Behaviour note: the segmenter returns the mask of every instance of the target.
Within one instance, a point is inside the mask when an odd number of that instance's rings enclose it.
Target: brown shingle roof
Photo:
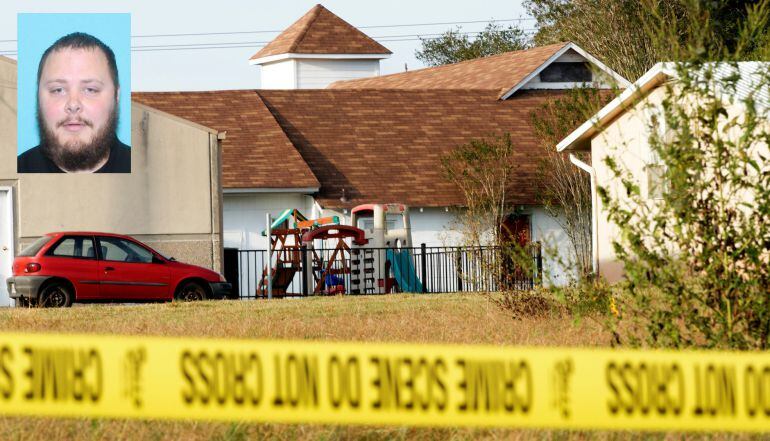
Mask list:
[[[131,95],[133,100],[219,131],[227,131],[226,139],[222,141],[222,184],[224,188],[317,188],[320,184],[308,166],[291,143],[255,91],[251,90],[234,90],[230,91],[191,92],[136,92]]]
[[[444,90],[415,91],[403,90],[326,90],[257,91],[267,106],[321,183],[319,202],[326,207],[348,207],[363,203],[383,203],[398,202],[419,207],[463,205],[463,199],[457,188],[442,176],[440,157],[454,147],[474,139],[509,131],[515,142],[517,167],[511,202],[519,204],[538,204],[535,175],[540,151],[530,125],[531,112],[547,100],[564,93],[560,91],[524,91],[505,101],[497,100],[496,93],[488,91]],[[350,202],[343,204],[339,200],[343,189]]]
[[[362,32],[322,6],[318,4],[297,21],[286,29],[267,45],[249,59],[253,60],[269,56],[289,53],[312,54],[391,54],[392,52]]]
[[[552,45],[537,47],[531,49],[511,52],[452,64],[375,77],[334,82],[328,88],[337,89],[396,89],[415,90],[438,89],[456,89],[461,90],[484,89],[496,90],[499,97],[510,90],[562,48],[569,43],[560,43]]]

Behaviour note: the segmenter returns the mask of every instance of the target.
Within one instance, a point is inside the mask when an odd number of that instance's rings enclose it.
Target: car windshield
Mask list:
[[[50,236],[44,236],[39,238],[31,244],[26,247],[20,252],[18,256],[23,257],[28,257],[35,256],[43,246],[49,242],[53,238]]]

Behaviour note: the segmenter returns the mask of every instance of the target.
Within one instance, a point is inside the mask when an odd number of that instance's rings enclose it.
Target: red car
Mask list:
[[[15,259],[13,265],[13,276],[7,280],[9,294],[19,306],[38,305],[56,307],[69,307],[74,302],[102,302],[125,301],[132,302],[181,300],[188,301],[212,298],[229,298],[233,287],[217,272],[197,266],[182,263],[166,257],[144,244],[130,237],[116,234],[88,232],[61,232],[51,233],[42,237],[24,249]]]

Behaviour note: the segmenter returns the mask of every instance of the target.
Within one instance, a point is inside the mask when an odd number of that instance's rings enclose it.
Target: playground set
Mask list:
[[[271,224],[269,242],[271,258],[265,266],[258,284],[256,294],[259,298],[267,296],[269,282],[271,294],[278,297],[298,295],[294,283],[298,278],[304,294],[382,294],[396,291],[409,292],[423,292],[422,284],[416,273],[410,249],[412,243],[408,207],[400,204],[368,204],[355,207],[351,213],[351,225],[341,225],[338,215],[310,220],[295,209],[284,210]],[[388,224],[394,216],[398,217],[399,228],[388,228]],[[261,234],[267,236],[267,230]]]

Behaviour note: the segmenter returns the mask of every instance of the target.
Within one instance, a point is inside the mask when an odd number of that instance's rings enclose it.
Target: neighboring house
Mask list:
[[[297,208],[312,217],[338,213],[348,223],[350,208],[363,203],[402,203],[410,205],[413,243],[434,246],[457,243],[457,233],[452,231],[454,211],[465,203],[459,190],[444,178],[440,159],[443,154],[471,140],[510,132],[516,144],[517,168],[511,200],[520,209],[516,220],[535,241],[547,239],[567,250],[564,232],[541,206],[535,181],[540,150],[531,125],[531,113],[549,100],[563,95],[565,89],[588,84],[609,89],[614,82],[627,87],[628,82],[572,43],[562,43],[448,65],[383,76],[350,80],[352,63],[369,65],[390,52],[321,6],[317,6],[254,56],[262,68],[262,90],[134,93],[135,100],[228,134],[223,145],[224,247],[243,249],[266,249],[266,239],[260,236],[267,212],[277,215],[283,208]],[[323,60],[326,84],[338,79],[328,89],[268,90],[279,88],[297,89],[318,83],[317,71],[302,67],[311,60]],[[276,73],[274,63],[292,65],[282,74]],[[553,275],[564,280],[563,269],[552,267]],[[379,67],[369,69],[375,76]]]
[[[641,194],[651,199],[658,197],[655,189],[660,187],[660,175],[656,170],[657,160],[650,147],[650,138],[653,118],[666,96],[667,88],[663,86],[670,81],[676,81],[677,75],[675,66],[670,63],[658,63],[621,94],[557,145],[557,150],[569,152],[591,152],[591,164],[586,164],[573,157],[573,162],[591,175],[593,196],[593,256],[595,272],[612,283],[623,278],[623,266],[614,253],[612,242],[619,239],[619,231],[616,225],[608,221],[605,209],[595,190],[601,185],[617,198],[624,198],[620,183],[615,179],[605,162],[608,157],[613,158],[627,170],[635,182],[639,183]],[[743,112],[740,101],[755,91],[759,76],[770,71],[770,63],[744,62],[737,64],[738,72],[732,64],[722,63],[708,67],[715,67],[715,91],[725,99],[734,103],[728,107],[729,112]],[[759,107],[767,110],[770,102],[770,86],[766,84],[754,97]],[[736,88],[725,87],[723,79],[732,77],[737,73],[741,76]]]
[[[0,143],[0,307],[10,304],[4,280],[9,276],[14,255],[37,237],[53,231],[91,230],[128,234],[155,247],[164,254],[177,257],[185,261],[221,271],[221,195],[219,149],[220,135],[217,131],[135,102],[132,106],[132,172],[128,174],[17,174],[17,126],[16,122],[17,94],[16,86],[17,66],[15,60],[0,56]]]

